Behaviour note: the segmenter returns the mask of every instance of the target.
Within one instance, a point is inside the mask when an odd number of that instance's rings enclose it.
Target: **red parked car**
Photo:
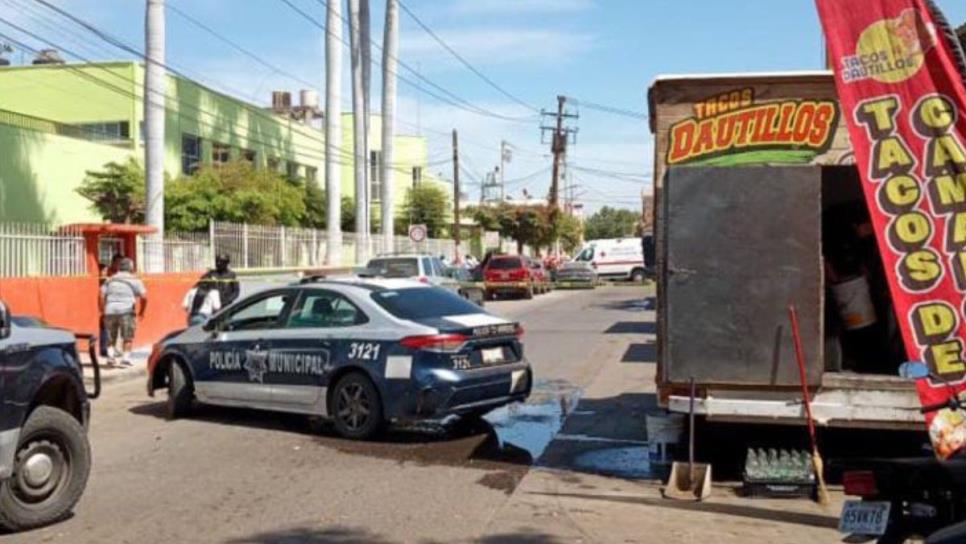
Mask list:
[[[530,264],[531,276],[533,278],[535,293],[538,294],[550,293],[551,287],[549,272],[539,260],[528,259]]]
[[[489,259],[483,271],[487,299],[493,300],[497,295],[504,295],[508,294],[520,296],[527,299],[532,298],[535,293],[535,285],[533,275],[526,257],[513,255],[495,255]]]

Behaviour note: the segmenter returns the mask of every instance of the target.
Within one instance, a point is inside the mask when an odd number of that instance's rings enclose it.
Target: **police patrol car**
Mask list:
[[[344,438],[369,439],[391,421],[439,420],[452,415],[476,417],[505,404],[528,398],[533,378],[520,341],[521,325],[489,314],[454,293],[411,280],[391,279],[309,279],[297,285],[265,290],[242,299],[213,316],[207,323],[171,334],[156,345],[148,362],[148,393],[167,387],[169,417],[187,416],[195,399],[210,404],[275,410],[328,417]]]

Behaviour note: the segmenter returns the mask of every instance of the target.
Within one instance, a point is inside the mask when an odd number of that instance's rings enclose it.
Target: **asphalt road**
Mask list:
[[[88,487],[72,518],[47,528],[14,535],[0,535],[0,543],[60,542],[81,543],[217,542],[221,543],[340,542],[491,542],[501,524],[495,517],[574,407],[582,392],[598,373],[600,364],[590,356],[602,345],[616,341],[601,334],[616,324],[633,318],[631,304],[645,298],[642,288],[615,287],[586,291],[555,292],[530,301],[499,301],[488,306],[492,312],[521,320],[526,329],[525,344],[537,378],[534,394],[525,405],[512,406],[488,415],[489,424],[477,429],[459,429],[446,433],[433,429],[397,429],[375,444],[338,439],[329,428],[299,416],[203,406],[191,420],[166,421],[160,399],[146,397],[143,380],[112,384],[95,403],[91,435],[95,463]]]

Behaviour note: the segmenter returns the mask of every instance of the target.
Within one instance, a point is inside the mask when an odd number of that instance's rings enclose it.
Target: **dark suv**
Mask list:
[[[91,453],[87,435],[91,399],[99,393],[100,382],[93,337],[76,336],[70,332],[49,327],[38,320],[12,317],[4,304],[0,302],[0,431],[0,526],[10,530],[21,530],[42,526],[61,519],[71,511],[84,491],[91,466]],[[87,340],[94,369],[94,391],[89,394],[85,389],[76,345],[79,338]]]

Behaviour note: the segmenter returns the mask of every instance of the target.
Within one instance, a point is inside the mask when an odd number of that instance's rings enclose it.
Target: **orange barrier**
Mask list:
[[[0,298],[8,305],[13,315],[35,316],[54,326],[77,332],[99,334],[99,316],[98,307],[99,283],[96,277],[83,276],[77,277],[0,278]],[[184,328],[187,316],[181,306],[183,298],[201,275],[196,273],[141,275],[147,289],[147,307],[144,318],[139,320],[135,340],[135,346],[150,345],[173,330]]]

